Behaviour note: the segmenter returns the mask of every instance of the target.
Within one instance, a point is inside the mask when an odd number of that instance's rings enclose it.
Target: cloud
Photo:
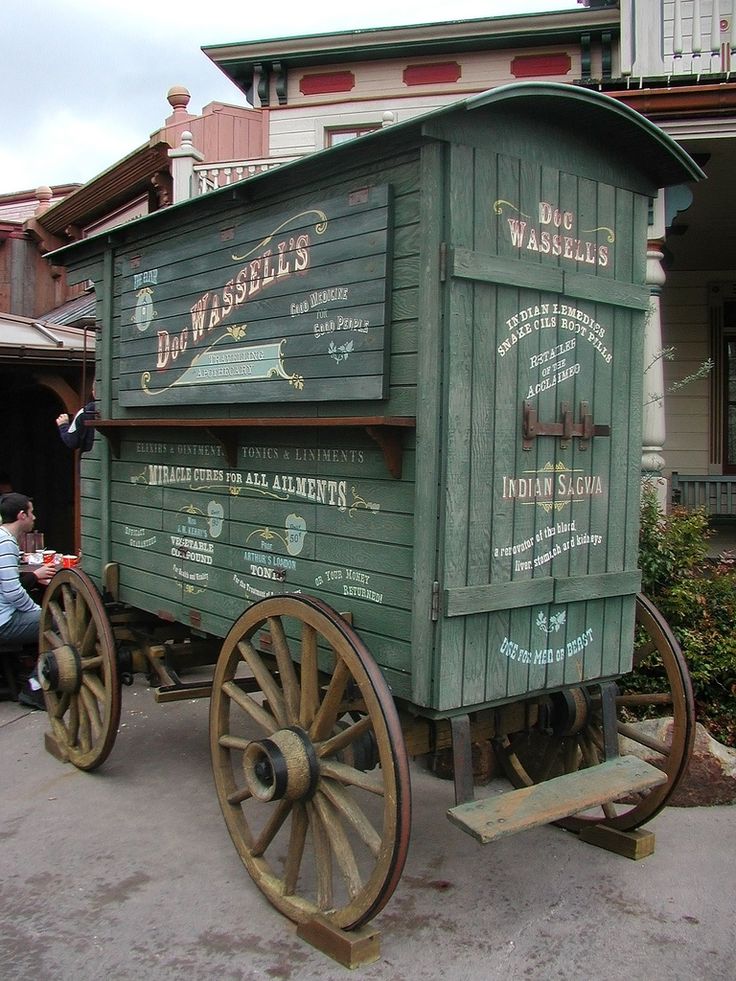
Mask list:
[[[119,121],[105,116],[78,114],[68,108],[63,110],[40,114],[33,129],[29,130],[20,146],[0,145],[0,174],[3,174],[4,191],[32,189],[42,184],[55,184],[86,180],[129,153],[145,140],[135,125],[121,126]]]
[[[191,93],[190,111],[197,112],[210,101],[245,103],[238,89],[199,50],[202,45],[405,24],[577,8],[576,0],[456,0],[450,11],[440,0],[375,0],[369,5],[347,7],[342,0],[325,0],[314,6],[299,0],[281,0],[280,4],[248,5],[242,0],[179,0],[175,3],[141,0],[0,0],[0,36],[4,41],[0,83],[4,112],[0,162],[0,193],[33,188],[37,185],[87,181],[142,144],[170,113],[165,94],[172,85],[185,85]]]

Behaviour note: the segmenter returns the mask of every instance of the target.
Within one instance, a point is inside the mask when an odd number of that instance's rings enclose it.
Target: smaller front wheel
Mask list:
[[[61,750],[75,766],[83,770],[93,770],[103,763],[113,747],[120,721],[121,699],[114,636],[100,595],[91,579],[79,570],[65,569],[56,573],[44,594],[40,625],[38,675],[44,694],[53,734]]]

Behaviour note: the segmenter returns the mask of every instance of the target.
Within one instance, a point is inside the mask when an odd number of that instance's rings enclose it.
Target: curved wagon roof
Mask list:
[[[365,157],[372,146],[376,152],[417,139],[438,137],[445,124],[467,113],[489,112],[492,117],[523,116],[539,127],[564,127],[572,133],[583,135],[587,144],[600,144],[630,172],[633,181],[638,185],[646,184],[651,194],[661,187],[704,178],[704,172],[675,141],[644,116],[612,97],[569,84],[528,81],[501,86],[430,112],[367,134],[356,140],[325,149],[161,210],[67,246],[49,254],[56,263],[99,251],[101,242],[115,241],[143,223],[159,223],[182,209],[204,209],[220,196],[237,194],[245,189],[255,194],[323,172],[353,156]]]

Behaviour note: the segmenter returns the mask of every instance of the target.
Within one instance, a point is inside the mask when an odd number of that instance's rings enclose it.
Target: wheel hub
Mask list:
[[[265,802],[284,799],[297,800],[312,797],[319,779],[319,764],[311,741],[303,729],[293,726],[276,731],[271,737],[250,742],[244,752],[243,766],[247,787],[255,798]]]
[[[550,697],[552,705],[551,720],[551,727],[557,736],[572,735],[580,731],[587,721],[590,709],[591,700],[587,688],[577,687],[553,693]]]
[[[45,652],[40,655],[38,663],[38,677],[42,688],[46,691],[74,694],[80,691],[82,683],[82,670],[81,659],[78,653],[71,647],[65,645],[52,651]]]

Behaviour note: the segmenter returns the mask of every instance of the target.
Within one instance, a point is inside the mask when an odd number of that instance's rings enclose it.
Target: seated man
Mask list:
[[[11,491],[0,499],[0,592],[0,641],[24,644],[36,642],[38,638],[41,609],[21,583],[19,567],[20,557],[18,537],[21,533],[32,531],[35,521],[32,501],[25,495]],[[45,707],[37,680],[32,676],[19,697],[21,702],[41,708]],[[56,570],[50,566],[40,566],[32,573],[39,585],[46,585]]]

